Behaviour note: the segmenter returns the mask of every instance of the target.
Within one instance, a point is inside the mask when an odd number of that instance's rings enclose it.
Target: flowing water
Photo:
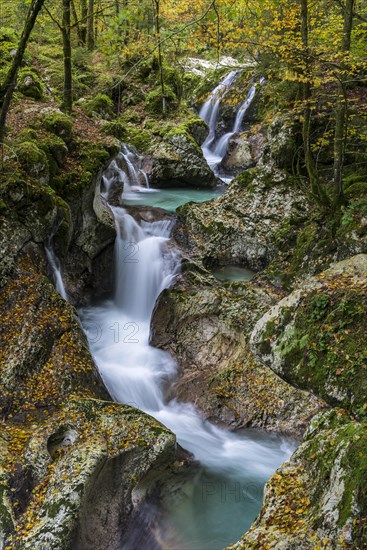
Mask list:
[[[172,284],[180,271],[180,254],[171,241],[172,220],[137,223],[125,208],[111,206],[116,225],[115,270],[116,287],[113,298],[80,310],[80,316],[93,355],[102,377],[113,399],[140,409],[155,417],[174,432],[181,446],[192,453],[201,466],[186,484],[184,493],[174,506],[161,502],[162,521],[158,538],[162,543],[161,547],[171,550],[218,550],[237,540],[250,525],[261,507],[263,487],[268,478],[291,454],[294,445],[282,439],[246,430],[240,434],[230,432],[202,419],[194,405],[166,399],[166,391],[177,375],[178,366],[170,354],[149,345],[151,316],[156,300],[161,292]],[[123,146],[120,158],[112,162],[103,176],[102,192],[107,200],[114,187],[124,182],[124,199],[133,202],[142,191],[150,192],[140,167],[138,154]],[[158,198],[154,205],[171,209],[193,197],[193,190],[165,190],[151,195]],[[50,244],[46,250],[59,292],[67,298],[58,261]],[[137,525],[122,547],[126,550],[137,550],[143,546],[141,526]],[[211,192],[200,191],[196,197],[205,200]]]
[[[52,243],[53,235],[48,240],[48,241],[45,247],[46,255],[49,264],[56,289],[65,300],[68,300],[68,295],[66,291],[62,275],[62,271],[59,259],[58,258],[54,251],[53,242]]]
[[[127,206],[134,206],[139,205],[144,206],[159,207],[171,212],[174,212],[180,206],[192,201],[200,203],[210,200],[219,196],[222,194],[224,189],[222,188],[210,189],[178,188],[157,189],[155,193],[143,193],[145,192],[136,193],[134,197],[124,200],[124,204]]]
[[[247,268],[235,265],[227,265],[220,267],[216,268],[212,271],[212,275],[219,280],[224,282],[228,282],[243,281],[249,280],[254,277],[255,273]]]
[[[239,108],[231,131],[226,133],[217,140],[216,134],[219,115],[221,102],[235,81],[239,71],[232,71],[223,80],[212,92],[207,102],[201,108],[199,115],[209,126],[209,133],[202,146],[203,153],[208,164],[216,175],[225,183],[229,183],[233,178],[229,175],[224,175],[219,172],[219,166],[227,153],[229,141],[233,135],[241,130],[242,125],[244,118],[254,99],[256,94],[256,85],[251,86],[245,100]]]
[[[169,354],[149,345],[150,321],[155,302],[161,291],[172,284],[180,269],[180,255],[170,242],[171,221],[160,221],[139,225],[124,208],[112,207],[115,219],[117,235],[115,249],[116,288],[113,298],[95,306],[82,309],[80,315],[93,354],[103,379],[111,395],[116,401],[132,405],[155,417],[174,432],[181,446],[194,454],[204,467],[200,476],[193,480],[188,499],[183,499],[179,506],[166,512],[166,520],[175,534],[175,543],[168,548],[215,549],[234,541],[251,522],[259,509],[263,484],[275,470],[290,454],[290,446],[285,443],[265,436],[261,438],[231,433],[203,420],[194,406],[165,399],[165,388],[177,376],[177,365]],[[231,500],[232,484],[237,484],[238,499]],[[221,516],[229,519],[220,526],[216,525]]]

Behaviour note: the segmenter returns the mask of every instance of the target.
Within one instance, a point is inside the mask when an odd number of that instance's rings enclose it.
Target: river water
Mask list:
[[[201,415],[192,404],[180,403],[165,398],[165,389],[176,378],[178,366],[170,354],[149,345],[151,315],[157,298],[163,289],[171,285],[180,270],[180,252],[170,243],[171,221],[142,222],[140,226],[124,208],[112,207],[116,225],[115,266],[116,286],[114,296],[96,305],[81,309],[80,316],[89,341],[90,348],[105,383],[114,400],[136,407],[155,417],[174,432],[180,445],[192,453],[201,464],[200,473],[195,475],[186,496],[175,506],[163,511],[171,540],[165,547],[170,549],[215,550],[237,540],[248,527],[260,509],[263,485],[271,475],[291,454],[292,445],[281,439],[246,431],[240,434],[232,433],[202,420]],[[166,205],[165,193],[161,191],[162,203],[157,202],[156,206]],[[184,189],[181,194],[186,200],[190,198],[190,191]]]

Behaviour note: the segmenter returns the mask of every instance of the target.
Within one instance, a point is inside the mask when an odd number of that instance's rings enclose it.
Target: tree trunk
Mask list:
[[[78,38],[78,43],[81,47],[83,44],[83,43],[81,31],[81,27],[79,23],[79,20],[75,5],[75,1],[73,0],[71,0],[71,8],[73,16],[74,22],[74,26],[76,27]]]
[[[62,28],[63,50],[64,76],[63,105],[63,109],[70,115],[72,111],[72,72],[71,49],[71,0],[63,0],[63,13]]]
[[[318,200],[323,203],[327,202],[327,197],[321,188],[317,170],[311,147],[311,119],[312,115],[311,106],[312,91],[311,86],[311,70],[310,63],[309,40],[308,9],[308,0],[300,0],[301,6],[301,32],[303,51],[303,55],[305,66],[303,74],[306,80],[302,85],[302,96],[304,105],[303,110],[303,118],[302,133],[304,153],[306,170],[310,181],[311,191],[314,197]]]
[[[334,143],[334,185],[335,203],[338,204],[342,201],[343,193],[343,169],[345,157],[345,148],[348,118],[347,101],[345,85],[345,73],[346,69],[344,61],[342,61],[340,73],[338,78],[339,86],[339,96],[337,101]],[[344,16],[343,35],[341,47],[341,51],[345,53],[349,52],[351,45],[351,36],[353,21],[355,0],[346,0],[344,11]]]
[[[33,1],[29,9],[17,50],[10,68],[0,89],[0,106],[1,110],[0,115],[0,142],[2,145],[4,138],[6,120],[12,97],[16,86],[19,69],[22,63],[24,54],[28,40],[34,26],[37,17],[44,3],[44,0],[33,0]]]
[[[87,30],[87,47],[89,51],[93,51],[95,46],[94,33],[94,0],[88,0],[88,9]]]
[[[87,41],[87,21],[88,13],[87,0],[80,0],[81,8],[81,15],[80,30],[82,45],[85,46]]]
[[[161,44],[160,29],[160,0],[154,0],[155,10],[155,22],[156,38],[158,46],[158,60],[159,68],[160,80],[162,99],[162,112],[164,116],[167,110],[166,105],[165,89],[163,69],[162,50]]]

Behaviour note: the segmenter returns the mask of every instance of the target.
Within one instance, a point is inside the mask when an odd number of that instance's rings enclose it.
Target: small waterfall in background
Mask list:
[[[122,142],[121,150],[104,173],[102,179],[103,195],[107,199],[113,191],[117,189],[121,191],[123,185],[122,199],[128,199],[135,198],[137,193],[144,193],[155,192],[155,190],[150,188],[148,176],[142,167],[143,159],[134,148]]]
[[[63,280],[61,266],[60,262],[57,256],[54,251],[53,242],[54,233],[48,239],[45,245],[45,249],[46,255],[52,274],[55,286],[60,295],[67,301],[69,300],[68,294],[67,294]]]
[[[254,99],[256,94],[256,85],[251,86],[245,100],[238,109],[232,130],[228,132],[218,139],[216,137],[216,132],[221,102],[237,78],[238,71],[231,71],[225,78],[213,91],[208,100],[201,108],[199,115],[209,125],[209,133],[202,146],[203,154],[214,173],[225,183],[229,183],[232,179],[231,177],[225,177],[218,172],[218,168],[227,152],[229,141],[234,134],[240,131],[244,118]]]
[[[193,532],[197,530],[194,548],[202,548],[204,538],[212,549],[221,548],[244,532],[244,522],[250,523],[260,508],[263,485],[276,468],[289,457],[291,450],[287,443],[252,436],[250,432],[240,435],[230,432],[202,419],[201,415],[194,405],[165,399],[166,389],[177,377],[178,366],[170,354],[150,345],[150,322],[155,303],[162,290],[170,286],[180,270],[180,254],[170,240],[172,226],[170,220],[137,223],[125,208],[111,206],[116,225],[115,260],[116,283],[114,297],[99,304],[81,309],[80,317],[89,341],[90,348],[105,384],[114,400],[138,408],[155,417],[174,432],[180,445],[192,453],[213,478],[198,480],[189,500],[195,492],[196,500],[190,504],[185,503],[186,509],[193,512],[198,505],[202,516],[204,507],[202,491],[220,487],[231,487],[231,483],[241,484],[247,492],[241,503],[232,503],[236,513],[236,520],[232,519],[233,511],[231,507],[227,512],[235,526],[230,535],[225,522],[218,521],[217,514],[224,514],[223,503],[212,504],[211,521],[217,525],[216,529],[209,528],[199,519],[194,520],[195,526],[185,521],[183,526],[184,536],[190,538]],[[182,518],[185,512],[168,510],[168,515],[176,513]]]

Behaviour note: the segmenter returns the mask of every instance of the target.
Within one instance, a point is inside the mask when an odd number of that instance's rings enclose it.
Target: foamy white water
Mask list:
[[[164,388],[177,375],[177,365],[169,354],[149,345],[150,321],[155,302],[161,291],[171,284],[179,270],[179,253],[169,245],[170,222],[145,223],[143,228],[122,208],[113,208],[117,228],[116,247],[116,292],[113,300],[107,301],[97,307],[89,307],[81,311],[82,322],[87,334],[92,352],[105,383],[112,396],[116,401],[132,405],[152,415],[172,430],[177,436],[178,442],[206,466],[229,474],[234,477],[248,476],[248,472],[265,481],[278,466],[290,455],[291,449],[285,444],[269,452],[269,447],[248,437],[240,436],[202,421],[200,413],[190,404],[179,403],[174,400],[166,402]]]
[[[237,111],[235,120],[231,131],[226,133],[217,140],[216,133],[221,102],[235,81],[239,71],[231,71],[212,92],[207,102],[205,102],[198,115],[208,124],[209,130],[208,136],[202,145],[203,154],[213,172],[225,183],[229,183],[233,178],[219,173],[218,168],[223,159],[227,153],[229,141],[234,134],[240,131],[244,118],[254,99],[256,94],[256,85],[251,86],[245,100]]]

